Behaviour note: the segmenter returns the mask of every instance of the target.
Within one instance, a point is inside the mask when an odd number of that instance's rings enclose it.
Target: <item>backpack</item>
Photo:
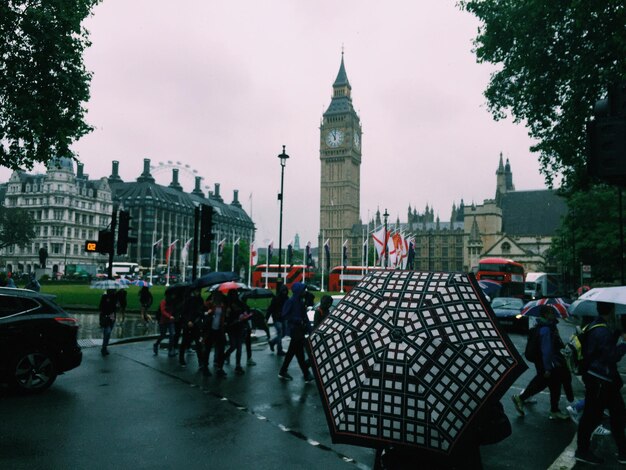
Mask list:
[[[582,375],[586,366],[583,354],[583,350],[587,332],[598,327],[607,327],[607,324],[603,323],[597,323],[593,325],[589,324],[582,329],[579,329],[573,334],[568,342],[561,351],[565,359],[567,365],[571,372],[576,375]]]
[[[530,362],[538,362],[541,358],[541,354],[540,333],[539,335],[540,326],[538,325],[533,327],[529,330],[528,335],[526,347],[524,353],[525,358]]]

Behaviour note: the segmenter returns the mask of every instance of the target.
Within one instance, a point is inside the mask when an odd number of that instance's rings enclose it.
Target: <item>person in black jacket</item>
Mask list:
[[[601,421],[604,409],[609,409],[611,434],[616,444],[618,452],[617,459],[620,464],[626,464],[626,439],[625,434],[626,414],[624,402],[620,391],[623,386],[623,382],[617,369],[617,364],[626,353],[626,343],[617,344],[620,334],[610,327],[614,319],[614,304],[598,302],[597,306],[598,316],[589,326],[583,342],[584,371],[582,377],[585,387],[585,404],[579,424],[577,438],[577,449],[575,455],[576,460],[594,465],[599,465],[604,461],[590,450],[590,443],[592,434]]]
[[[288,368],[291,361],[294,356],[296,357],[304,378],[305,382],[311,382],[313,378],[309,371],[309,366],[306,360],[304,350],[306,334],[310,331],[310,326],[303,297],[306,287],[303,283],[297,282],[292,285],[292,297],[284,304],[282,312],[282,319],[287,324],[287,328],[291,337],[289,347],[278,375],[281,380],[290,380],[294,379],[288,373]]]
[[[284,335],[284,324],[281,318],[283,306],[288,299],[288,289],[286,285],[281,285],[276,296],[272,298],[271,302],[267,310],[266,321],[271,317],[276,331],[276,336],[269,341],[268,343],[271,350],[273,353],[275,346],[277,349],[277,353],[280,357],[285,355],[282,345],[282,339]]]
[[[101,297],[99,305],[99,323],[103,330],[103,342],[101,350],[101,354],[105,356],[109,354],[108,350],[108,346],[112,330],[115,323],[116,315],[116,304],[115,289],[108,289]]]
[[[206,309],[202,298],[200,294],[200,288],[194,288],[189,293],[185,301],[182,313],[182,339],[179,351],[179,362],[182,367],[186,367],[185,353],[193,341],[195,345],[199,368],[205,375],[208,371],[208,365],[204,351],[204,346],[201,340],[204,318]]]

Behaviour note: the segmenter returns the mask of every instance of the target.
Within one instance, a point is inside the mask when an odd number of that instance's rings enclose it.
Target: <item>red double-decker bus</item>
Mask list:
[[[343,291],[348,292],[362,280],[367,273],[373,271],[383,270],[386,268],[372,266],[368,267],[362,266],[348,266],[344,268],[343,266],[336,266],[330,270],[328,277],[328,291],[335,292],[342,292],[342,280],[343,282]]]
[[[262,264],[255,267],[251,274],[251,283],[252,287],[266,287],[266,278],[267,280],[267,287],[271,289],[276,289],[276,284],[279,272],[279,264],[272,264],[268,265]],[[291,288],[292,284],[296,282],[309,282],[313,276],[313,272],[310,267],[308,268],[304,265],[280,265],[280,272],[284,284]]]
[[[480,260],[476,273],[477,280],[490,280],[496,282],[502,286],[498,295],[501,297],[523,297],[525,284],[524,281],[524,269],[523,265],[510,259],[500,258],[485,258]]]

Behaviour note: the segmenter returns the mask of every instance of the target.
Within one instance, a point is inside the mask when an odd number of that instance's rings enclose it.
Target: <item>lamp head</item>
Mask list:
[[[286,164],[286,160],[290,157],[285,153],[285,145],[283,145],[283,152],[277,156],[280,160],[280,163],[283,168]]]

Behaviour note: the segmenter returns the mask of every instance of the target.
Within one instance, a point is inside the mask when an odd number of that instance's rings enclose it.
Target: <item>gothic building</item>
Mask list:
[[[352,88],[347,77],[342,53],[340,68],[333,85],[333,92],[330,104],[323,115],[320,127],[320,160],[321,164],[320,199],[320,231],[319,246],[323,246],[325,240],[329,240],[331,257],[330,266],[342,265],[342,254],[343,244],[347,241],[349,248],[350,265],[360,258],[361,241],[360,218],[360,177],[362,133],[360,119],[353,106],[351,92]]]

